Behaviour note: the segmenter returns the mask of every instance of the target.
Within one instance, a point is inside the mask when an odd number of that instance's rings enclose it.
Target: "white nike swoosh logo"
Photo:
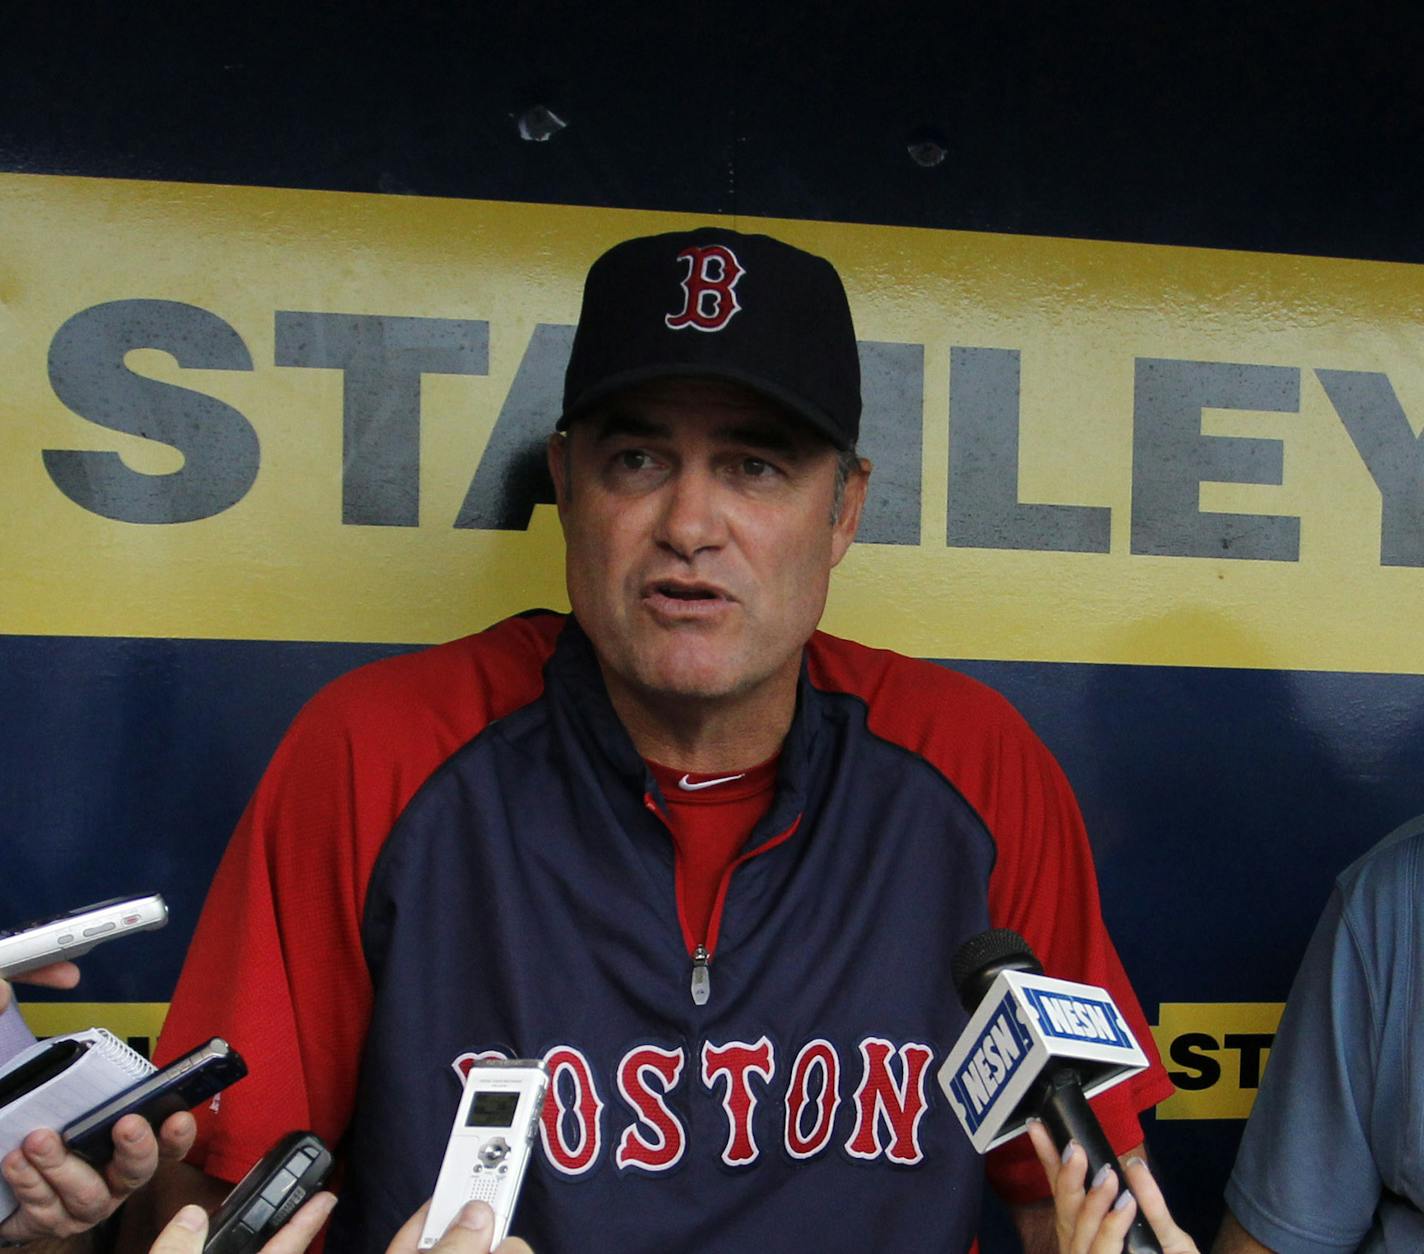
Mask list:
[[[745,773],[741,773],[724,777],[696,782],[691,781],[689,775],[685,774],[678,782],[679,788],[686,791],[698,791],[744,778]]]

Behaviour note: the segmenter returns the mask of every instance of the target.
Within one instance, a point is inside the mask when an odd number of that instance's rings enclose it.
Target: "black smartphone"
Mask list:
[[[215,1038],[95,1107],[66,1126],[61,1134],[68,1148],[96,1166],[106,1164],[113,1155],[112,1129],[114,1124],[129,1112],[143,1115],[156,1130],[170,1114],[191,1109],[247,1074],[247,1067],[238,1052],[220,1038]]]
[[[234,1187],[210,1221],[204,1254],[255,1254],[290,1217],[302,1203],[320,1188],[331,1172],[334,1157],[319,1136],[307,1131],[292,1131],[276,1143]]]

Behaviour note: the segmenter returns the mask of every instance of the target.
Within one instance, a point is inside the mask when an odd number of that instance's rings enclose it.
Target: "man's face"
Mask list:
[[[771,402],[737,385],[678,379],[632,388],[570,426],[567,451],[560,436],[550,441],[550,461],[567,548],[566,577],[572,609],[594,645],[612,692],[622,686],[643,701],[736,699],[780,683],[794,689],[802,647],[822,615],[830,575],[853,539],[864,497],[866,474],[859,468],[849,476],[837,519],[833,522],[837,454],[833,446]]]

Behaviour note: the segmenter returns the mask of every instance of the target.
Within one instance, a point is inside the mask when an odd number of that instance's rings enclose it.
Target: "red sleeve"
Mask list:
[[[998,850],[987,892],[991,926],[1015,929],[1026,939],[1050,975],[1108,989],[1151,1063],[1147,1069],[1096,1098],[1092,1104],[1112,1145],[1120,1154],[1144,1139],[1138,1115],[1173,1092],[1143,1013],[1103,923],[1092,853],[1078,806],[1061,768],[1016,710],[997,692],[947,668],[817,634],[812,640],[812,682],[857,695],[867,702],[869,730],[918,754],[940,771],[980,816]],[[1012,1204],[1048,1197],[1048,1184],[1027,1140],[1020,1137],[987,1155],[987,1170],[995,1191]]]
[[[1012,929],[1024,936],[1048,974],[1108,989],[1150,1062],[1148,1068],[1095,1098],[1091,1104],[1111,1144],[1120,1155],[1143,1141],[1139,1114],[1173,1093],[1143,1012],[1103,922],[1092,853],[1076,800],[1058,763],[1006,702],[994,780],[983,779],[978,797],[970,797],[996,839],[998,856],[989,886],[991,924]],[[999,1195],[1013,1204],[1048,1197],[1048,1184],[1026,1138],[1020,1137],[990,1153],[987,1159],[988,1176]]]
[[[225,853],[202,912],[154,1058],[162,1064],[215,1035],[225,1037],[245,1058],[250,1074],[196,1113],[200,1129],[190,1160],[214,1177],[236,1181],[285,1131],[307,1127],[335,1145],[349,1122],[373,996],[359,933],[367,885],[380,848],[406,804],[439,764],[492,720],[536,698],[542,688],[542,668],[562,619],[545,616],[510,620],[477,637],[364,667],[329,685],[304,708],[278,748]]]

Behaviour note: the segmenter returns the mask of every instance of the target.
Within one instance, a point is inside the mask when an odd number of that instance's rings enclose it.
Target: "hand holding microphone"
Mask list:
[[[1085,1163],[1079,1168],[1071,1157],[1048,1175],[1055,1182],[1071,1169],[1094,1181],[1105,1171],[1117,1178],[1112,1194],[1127,1186],[1113,1150],[1087,1099],[1146,1067],[1147,1060],[1107,992],[1098,988],[1049,978],[1025,941],[1014,932],[1000,929],[983,933],[962,944],[953,961],[951,975],[971,1020],[939,1072],[939,1082],[976,1149],[981,1153],[1022,1133],[1031,1120],[1040,1120],[1060,1152],[1073,1145]],[[1126,1226],[1125,1248],[1133,1254],[1163,1254],[1163,1247],[1144,1215],[1136,1214]],[[1078,1216],[1069,1174],[1061,1191],[1054,1187],[1061,1237],[1064,1233],[1066,1203],[1075,1227]],[[1080,1178],[1076,1194],[1079,1208],[1084,1190]],[[1119,1211],[1109,1234],[1123,1217]]]
[[[1074,1145],[1065,1161],[1041,1121],[1032,1120],[1027,1132],[1053,1191],[1060,1249],[1095,1254],[1116,1254],[1123,1249],[1129,1228],[1139,1211],[1150,1224],[1166,1254],[1200,1254],[1192,1237],[1177,1226],[1146,1163],[1138,1158],[1129,1159],[1123,1170],[1131,1191],[1119,1192],[1116,1175],[1105,1171],[1090,1183],[1087,1179],[1086,1155]]]

